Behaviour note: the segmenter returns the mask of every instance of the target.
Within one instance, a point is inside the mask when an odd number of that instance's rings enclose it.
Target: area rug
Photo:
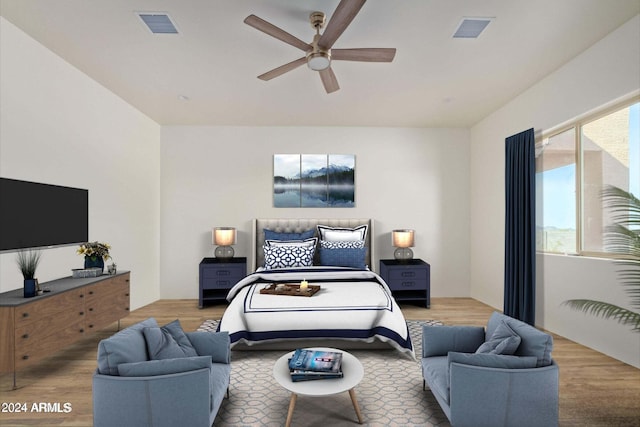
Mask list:
[[[365,426],[451,426],[431,392],[422,390],[422,376],[419,362],[410,360],[394,350],[349,350],[363,364],[365,372],[363,380],[355,389]],[[223,401],[213,426],[258,426],[279,427],[284,425],[288,409],[290,393],[277,384],[272,374],[273,365],[284,351],[270,351],[251,350],[247,351],[231,351],[232,372],[229,397]],[[320,398],[298,396],[292,420],[292,426],[322,427],[329,426],[357,426],[357,417],[348,393]],[[421,329],[423,325],[442,325],[441,321],[407,321],[418,360],[421,346]],[[219,322],[207,319],[197,330],[204,331],[215,331]]]

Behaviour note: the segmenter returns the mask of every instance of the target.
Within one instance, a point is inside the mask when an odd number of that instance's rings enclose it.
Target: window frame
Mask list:
[[[583,251],[584,225],[584,217],[583,186],[584,170],[583,166],[582,127],[606,116],[640,102],[640,94],[637,90],[633,95],[624,97],[596,109],[592,111],[560,125],[540,133],[535,142],[536,148],[543,146],[543,141],[573,129],[574,133],[575,153],[575,162],[576,168],[575,173],[576,207],[576,243],[575,252],[570,254],[546,250],[537,250],[538,253],[572,256],[579,256],[603,258],[620,258],[620,254],[607,252],[591,251]]]

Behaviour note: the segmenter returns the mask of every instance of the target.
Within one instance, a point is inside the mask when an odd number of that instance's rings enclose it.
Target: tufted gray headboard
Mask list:
[[[300,232],[311,229],[316,230],[317,225],[324,225],[332,227],[341,227],[350,228],[364,224],[368,224],[368,230],[364,245],[368,248],[365,258],[365,263],[373,270],[372,262],[376,259],[373,245],[374,239],[374,221],[371,219],[359,219],[355,218],[345,219],[340,219],[336,218],[330,219],[300,218],[280,218],[278,219],[253,219],[253,260],[252,271],[255,271],[258,266],[264,266],[264,260],[263,248],[264,240],[264,228],[277,232]]]

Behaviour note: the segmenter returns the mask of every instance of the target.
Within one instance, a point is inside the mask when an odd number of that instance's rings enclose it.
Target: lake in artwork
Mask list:
[[[280,154],[274,156],[274,207],[353,207],[355,199],[355,155],[318,155]]]

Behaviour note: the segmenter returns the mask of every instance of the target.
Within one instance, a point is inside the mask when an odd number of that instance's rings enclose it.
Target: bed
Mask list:
[[[229,332],[232,349],[291,349],[296,347],[317,345],[347,348],[392,348],[414,359],[413,347],[404,316],[383,279],[369,268],[374,257],[373,221],[369,219],[255,219],[253,223],[253,261],[254,271],[234,286],[226,297],[229,303],[219,325],[219,330]],[[277,284],[300,284],[303,280],[314,286],[320,286],[320,290],[312,296],[297,296],[265,294],[259,291]]]

